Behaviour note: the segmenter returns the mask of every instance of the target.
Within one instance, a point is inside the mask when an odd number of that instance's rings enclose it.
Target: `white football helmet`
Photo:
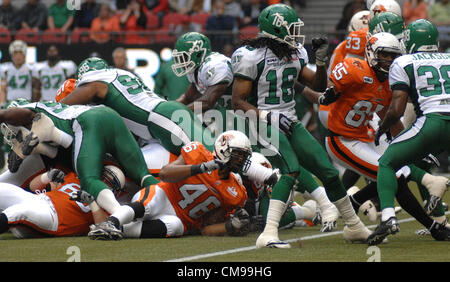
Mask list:
[[[369,20],[370,12],[369,10],[365,10],[357,12],[353,15],[348,26],[348,32],[351,32],[365,28],[367,28]]]
[[[24,41],[20,40],[14,40],[9,46],[9,53],[11,56],[16,52],[22,52],[26,57],[27,49],[27,45]]]
[[[381,51],[392,53],[400,55],[403,53],[403,49],[398,39],[393,35],[389,33],[385,32],[381,32],[373,35],[368,39],[365,50],[365,56],[369,66],[376,70],[379,70],[385,73],[389,73],[389,68],[385,69],[379,64],[382,60],[378,57],[378,53]]]
[[[380,13],[387,12],[391,12],[396,14],[402,16],[401,8],[399,4],[394,0],[376,0],[371,6],[369,10],[370,10],[370,19],[374,17],[376,15]]]
[[[248,165],[250,156],[252,152],[251,145],[249,138],[243,133],[238,131],[232,130],[227,131],[219,135],[215,142],[214,149],[214,155],[219,159],[225,163],[231,170],[233,172],[237,173],[244,165]]]
[[[114,165],[105,165],[102,171],[102,181],[106,183],[114,192],[122,191],[124,187],[125,183],[125,176],[121,169]]]

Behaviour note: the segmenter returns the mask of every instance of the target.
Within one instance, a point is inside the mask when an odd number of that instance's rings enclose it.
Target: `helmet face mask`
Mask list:
[[[251,155],[252,151],[249,139],[246,135],[238,131],[231,130],[223,133],[217,138],[215,143],[214,150],[214,154],[216,158],[224,162],[226,167],[232,172],[237,173],[245,166],[249,164],[249,159]]]
[[[403,49],[400,44],[399,40],[393,35],[385,32],[381,32],[373,35],[369,39],[366,46],[365,52],[365,56],[369,66],[382,75],[387,78],[389,72],[389,68],[391,64],[395,57],[399,56],[403,53]]]
[[[291,47],[296,48],[300,45],[304,45],[305,36],[301,34],[301,27],[305,25],[299,18],[295,10],[287,5],[281,4],[275,4],[269,6],[262,11],[258,19],[260,31],[260,36],[263,36],[271,38],[287,44]]]
[[[175,48],[172,53],[173,58],[174,62],[172,66],[172,69],[175,74],[180,77],[192,72],[203,63],[205,58],[211,51],[210,42],[209,38],[202,34],[197,32],[190,32],[181,36],[177,41],[175,45]]]

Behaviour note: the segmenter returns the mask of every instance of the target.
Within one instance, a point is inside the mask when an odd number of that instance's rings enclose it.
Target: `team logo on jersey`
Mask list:
[[[364,70],[364,68],[361,62],[356,60],[352,62],[352,64],[362,70],[363,68]]]
[[[273,57],[274,58],[269,58],[266,60],[268,65],[269,65],[277,64],[278,63],[278,59]]]
[[[215,68],[213,68],[215,67],[211,68],[207,71],[206,75],[206,79],[210,79],[215,73]]]
[[[227,192],[231,194],[233,197],[237,197],[238,193],[235,187],[234,186],[230,186],[228,187],[227,188]]]
[[[373,78],[371,77],[364,76],[363,78],[363,82],[369,84],[373,84]]]

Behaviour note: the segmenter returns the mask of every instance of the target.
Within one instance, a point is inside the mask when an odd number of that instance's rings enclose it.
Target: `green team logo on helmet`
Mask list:
[[[438,51],[439,45],[438,40],[439,34],[437,29],[435,25],[429,21],[424,19],[420,19],[414,21],[407,25],[403,33],[403,43],[405,49],[408,54],[419,52],[434,52]]]
[[[299,18],[295,10],[289,6],[284,4],[276,4],[269,6],[262,11],[258,19],[260,32],[261,36],[265,36],[286,43],[292,47],[297,48],[299,44],[303,45],[305,36],[300,34],[300,30],[304,23]]]
[[[108,69],[109,67],[108,63],[104,60],[100,58],[96,57],[93,57],[86,59],[79,64],[76,73],[76,80],[78,80],[86,73],[92,71],[100,70],[104,69]]]
[[[181,36],[177,41],[175,45],[175,49],[173,50],[172,54],[174,61],[172,69],[175,74],[180,77],[192,71],[202,64],[207,55],[211,53],[211,46],[209,38],[202,34],[197,32],[190,32]]]
[[[371,19],[370,20],[368,26],[369,28],[368,33],[368,37],[377,33],[383,32],[387,32],[396,35],[397,39],[401,38],[403,31],[405,28],[405,24],[401,16],[391,12],[383,12],[385,13],[378,14]]]

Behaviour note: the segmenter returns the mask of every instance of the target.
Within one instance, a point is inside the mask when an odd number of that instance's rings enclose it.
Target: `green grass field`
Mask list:
[[[290,249],[255,249],[254,245],[258,234],[252,233],[245,237],[212,237],[188,236],[180,238],[162,239],[144,239],[138,240],[126,239],[119,241],[93,241],[86,237],[31,239],[15,239],[9,232],[0,236],[0,262],[65,262],[76,257],[83,262],[157,262],[172,261],[221,262],[357,262],[365,262],[372,259],[376,256],[383,262],[450,262],[450,242],[436,242],[429,236],[419,236],[414,233],[417,229],[422,228],[420,224],[413,220],[409,220],[410,216],[405,211],[397,215],[400,220],[407,219],[400,224],[401,231],[397,235],[387,237],[390,242],[378,246],[379,249],[369,249],[366,244],[353,244],[344,242],[341,231],[343,227],[342,221],[338,221],[338,231],[331,233],[319,233],[319,226],[306,228],[296,228],[280,231],[280,238],[285,240],[302,238],[300,245],[297,240],[290,243],[294,247]],[[450,203],[450,197],[448,192],[443,200]],[[366,224],[373,230],[375,226],[364,219]],[[71,252],[74,247],[77,251]]]

